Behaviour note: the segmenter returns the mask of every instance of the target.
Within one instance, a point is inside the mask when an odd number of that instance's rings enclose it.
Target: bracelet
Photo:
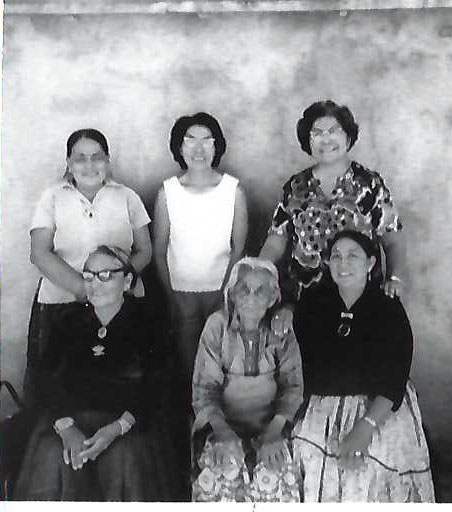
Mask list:
[[[389,278],[390,281],[393,281],[402,283],[402,279],[395,275],[391,275]]]
[[[121,436],[124,436],[132,427],[132,425],[127,421],[123,418],[122,417],[117,420],[118,424],[119,423],[121,431]]]
[[[371,425],[374,429],[378,429],[378,425],[375,420],[370,417],[365,415],[362,419]]]

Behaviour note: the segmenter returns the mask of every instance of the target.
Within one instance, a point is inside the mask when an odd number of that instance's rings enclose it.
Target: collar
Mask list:
[[[69,181],[65,179],[63,179],[59,184],[61,188],[61,189],[65,189],[74,190],[78,191],[77,187],[72,183]],[[107,179],[105,183],[101,189],[100,190],[104,188],[114,188],[121,187],[121,185],[113,180],[111,179]]]

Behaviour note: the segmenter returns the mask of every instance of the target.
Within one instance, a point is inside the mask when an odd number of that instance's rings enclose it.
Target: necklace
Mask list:
[[[346,337],[350,334],[351,330],[351,323],[346,320],[352,320],[353,318],[353,313],[345,312],[341,312],[341,318],[342,320],[337,330],[337,334],[341,337]]]

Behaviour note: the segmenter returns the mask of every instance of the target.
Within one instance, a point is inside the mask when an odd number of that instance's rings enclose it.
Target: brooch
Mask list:
[[[105,355],[105,346],[99,344],[92,347],[93,355],[96,356],[101,356]]]

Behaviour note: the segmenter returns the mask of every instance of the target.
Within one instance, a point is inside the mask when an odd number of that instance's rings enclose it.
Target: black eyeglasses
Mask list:
[[[92,282],[96,276],[100,282],[106,282],[110,281],[115,273],[124,272],[123,268],[118,269],[105,269],[98,271],[86,270],[82,272],[83,279],[88,282]]]
[[[342,321],[339,326],[337,330],[337,334],[341,337],[346,337],[350,334],[351,330],[351,326],[350,322],[344,321]],[[341,314],[341,319],[353,319],[353,313],[343,312]]]

